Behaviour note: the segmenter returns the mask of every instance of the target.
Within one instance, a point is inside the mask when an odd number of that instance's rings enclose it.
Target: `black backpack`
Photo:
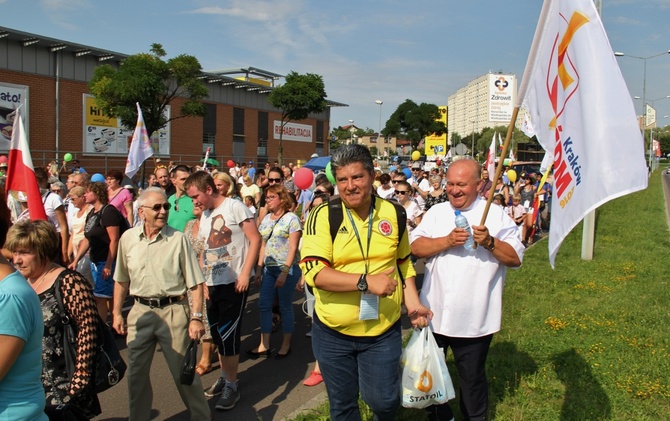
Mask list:
[[[106,208],[110,207],[112,208],[114,212],[118,213],[121,217],[121,223],[119,227],[119,238],[122,238],[121,237],[125,231],[127,231],[130,227],[128,220],[113,206],[108,204],[104,205],[100,213],[100,215],[98,219],[98,223],[101,227],[105,228],[102,224],[102,217],[104,213]]]

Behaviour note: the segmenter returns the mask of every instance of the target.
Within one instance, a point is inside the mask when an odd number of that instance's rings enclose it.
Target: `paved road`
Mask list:
[[[323,383],[314,387],[307,387],[301,384],[314,367],[314,359],[311,346],[311,339],[305,336],[311,327],[311,321],[302,311],[303,293],[296,293],[294,304],[296,321],[290,356],[283,360],[265,359],[250,360],[243,353],[240,358],[239,386],[242,397],[233,410],[223,411],[213,409],[218,397],[209,399],[213,420],[260,420],[264,421],[290,419],[302,412],[318,406],[327,399]],[[188,414],[179,396],[160,351],[157,346],[151,374],[153,390],[153,419],[175,421],[189,420]],[[127,379],[124,378],[120,384],[99,395],[103,412],[95,421],[107,420],[112,421],[128,419]],[[258,292],[254,285],[250,293],[243,324],[242,350],[256,347],[259,341]],[[204,388],[214,383],[219,375],[218,369],[201,378]],[[271,336],[271,345],[276,348],[281,342],[281,328]],[[122,349],[122,356],[127,359],[127,352],[124,339],[120,337],[117,342]],[[416,267],[419,272],[424,273],[421,259]],[[403,318],[405,330],[409,328],[407,319]]]

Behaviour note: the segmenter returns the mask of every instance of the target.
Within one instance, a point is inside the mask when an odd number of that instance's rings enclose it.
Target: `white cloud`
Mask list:
[[[40,5],[47,15],[50,21],[59,26],[69,30],[75,30],[79,29],[79,25],[77,23],[77,17],[84,13],[88,9],[92,6],[89,0],[40,0]]]

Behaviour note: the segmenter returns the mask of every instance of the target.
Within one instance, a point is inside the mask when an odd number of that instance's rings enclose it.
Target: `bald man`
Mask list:
[[[507,267],[520,267],[523,257],[524,249],[515,223],[499,206],[491,206],[484,225],[479,225],[487,202],[479,196],[478,191],[484,181],[481,177],[481,166],[473,160],[459,160],[450,165],[447,174],[447,193],[450,201],[435,205],[426,212],[420,224],[411,234],[411,249],[414,256],[426,258],[426,270],[420,297],[422,304],[434,311],[431,326],[437,344],[445,350],[451,347],[459,374],[459,385],[461,392],[461,410],[466,420],[486,420],[488,407],[488,388],[485,366],[488,350],[494,333],[500,330],[501,321],[502,293]],[[455,213],[457,209],[467,218],[472,228],[475,242],[479,245],[476,250],[467,250],[463,247],[469,235],[467,231],[455,226]],[[427,408],[430,420],[453,420],[453,413],[448,403]]]

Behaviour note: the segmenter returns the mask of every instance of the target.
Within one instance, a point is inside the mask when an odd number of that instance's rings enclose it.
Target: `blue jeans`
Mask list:
[[[282,322],[282,329],[283,333],[293,333],[294,327],[293,299],[295,295],[295,287],[301,276],[301,272],[298,264],[291,266],[291,274],[287,275],[286,281],[283,286],[279,288],[275,288],[276,281],[281,273],[281,266],[266,266],[263,275],[260,287],[259,296],[260,323],[261,333],[272,333],[272,309],[275,293],[278,297],[278,300]]]
[[[361,420],[358,404],[359,389],[363,400],[373,410],[375,420],[393,420],[400,402],[400,382],[399,369],[402,346],[400,324],[398,323],[380,336],[359,341],[349,340],[345,337],[331,334],[318,321],[313,324],[312,333],[312,342],[313,350],[323,376],[329,399],[331,420],[336,421]]]

